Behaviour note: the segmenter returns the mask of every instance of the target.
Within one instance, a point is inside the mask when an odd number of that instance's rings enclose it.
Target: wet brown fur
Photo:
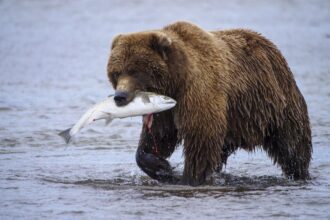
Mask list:
[[[185,158],[184,181],[192,185],[203,184],[210,174],[227,161],[228,156],[238,148],[252,151],[260,145],[276,163],[280,165],[285,175],[298,179],[307,179],[309,175],[308,171],[312,150],[310,127],[306,103],[298,88],[286,61],[274,44],[256,32],[240,29],[207,32],[195,25],[185,22],[178,22],[167,26],[164,29],[117,36],[114,40],[108,66],[108,75],[115,89],[123,78],[131,79],[133,83],[127,90],[131,92],[138,90],[143,90],[161,93],[172,97],[177,100],[177,105],[173,110],[155,115],[152,131],[161,149],[159,156],[166,158],[170,156],[174,150],[176,145],[184,140],[184,154]],[[143,127],[139,146],[151,152],[152,142],[146,128]]]

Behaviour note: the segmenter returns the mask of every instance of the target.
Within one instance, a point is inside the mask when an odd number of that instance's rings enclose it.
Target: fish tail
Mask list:
[[[65,140],[66,144],[68,144],[70,142],[71,138],[70,132],[71,128],[67,129],[63,131],[58,134],[60,136]]]

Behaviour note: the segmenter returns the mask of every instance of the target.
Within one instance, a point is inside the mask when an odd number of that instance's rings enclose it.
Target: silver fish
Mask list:
[[[176,104],[175,100],[169,97],[149,92],[137,92],[134,98],[131,102],[124,106],[118,107],[115,103],[114,96],[110,96],[103,101],[95,105],[86,112],[78,121],[74,126],[59,133],[60,136],[63,137],[66,143],[69,143],[73,136],[79,132],[82,128],[88,125],[97,120],[104,119],[106,120],[106,125],[110,123],[113,119],[118,118],[123,118],[136,116],[149,115],[153,113],[157,113],[163,111],[173,108]]]

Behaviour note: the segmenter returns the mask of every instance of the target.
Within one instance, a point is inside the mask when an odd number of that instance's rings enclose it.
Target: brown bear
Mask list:
[[[192,185],[204,184],[215,170],[219,170],[226,162],[229,155],[239,148],[251,151],[261,146],[282,169],[285,175],[294,179],[309,179],[308,170],[312,152],[311,133],[306,103],[296,84],[294,77],[286,61],[274,44],[259,34],[249,30],[237,29],[218,31],[206,31],[195,25],[187,22],[177,22],[162,29],[116,36],[113,42],[107,69],[109,78],[115,90],[115,100],[118,106],[126,105],[133,99],[136,91],[148,91],[166,95],[178,101],[174,109],[145,117],[136,157],[137,165],[152,178],[162,181],[173,182],[177,180],[173,175],[171,166],[166,160],[173,152],[178,144],[182,143],[185,160],[183,177],[180,182]]]

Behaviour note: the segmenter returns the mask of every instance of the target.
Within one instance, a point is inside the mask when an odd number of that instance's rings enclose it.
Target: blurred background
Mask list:
[[[118,1],[112,0],[74,1],[56,0],[52,1],[32,0],[0,0],[0,215],[1,219],[75,218],[122,219],[198,219],[238,218],[253,219],[259,218],[304,219],[330,219],[330,112],[330,1],[282,0],[274,1],[266,0],[200,1],[194,0],[156,1],[146,0]],[[276,44],[286,58],[295,76],[298,85],[307,102],[312,125],[314,153],[311,168],[312,180],[307,183],[297,183],[284,179],[279,168],[273,165],[269,158],[261,151],[251,154],[240,151],[231,157],[224,172],[216,177],[215,185],[195,188],[163,185],[151,180],[137,168],[134,157],[141,127],[141,118],[118,120],[106,127],[99,123],[81,133],[72,145],[66,146],[56,133],[70,126],[92,105],[113,92],[106,75],[106,66],[112,38],[118,34],[159,28],[179,20],[190,21],[207,30],[246,28],[259,32]],[[180,147],[171,158],[171,163],[175,166],[178,173],[182,172],[183,160]]]

